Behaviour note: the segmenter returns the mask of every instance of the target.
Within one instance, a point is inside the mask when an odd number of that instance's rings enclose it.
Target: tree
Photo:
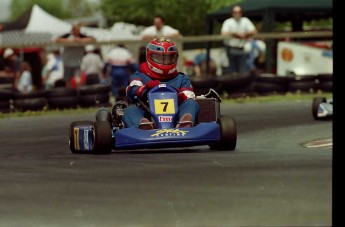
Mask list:
[[[220,8],[231,4],[239,0],[176,0],[172,1],[162,0],[129,0],[123,1],[117,0],[101,0],[100,9],[107,20],[110,27],[114,22],[119,22],[121,21],[138,25],[148,26],[152,25],[154,15],[163,15],[167,24],[178,29],[182,35],[198,35],[206,33],[206,14]]]
[[[86,0],[48,0],[50,1],[44,0],[12,0],[10,7],[11,12],[10,19],[13,20],[17,18],[32,7],[32,6],[36,4],[43,8],[47,12],[56,17],[63,19],[79,17],[92,15],[92,9],[88,1]]]

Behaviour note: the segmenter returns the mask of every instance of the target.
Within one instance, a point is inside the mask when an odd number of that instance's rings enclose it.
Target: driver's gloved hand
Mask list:
[[[178,93],[178,104],[180,104],[185,100],[189,98],[183,93],[183,92],[179,92],[181,93]]]
[[[160,81],[158,80],[152,80],[148,82],[147,81],[146,86],[150,89],[151,89],[160,84]]]
[[[152,80],[148,82],[147,81],[146,85],[142,86],[139,86],[136,93],[137,93],[137,97],[141,100],[143,101],[147,101],[147,95],[148,91],[155,87],[156,86],[160,84],[160,81],[158,80]]]

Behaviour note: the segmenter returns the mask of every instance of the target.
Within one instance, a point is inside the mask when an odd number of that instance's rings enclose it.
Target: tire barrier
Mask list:
[[[36,98],[26,98],[15,100],[14,99],[14,104],[13,104],[15,112],[16,111],[24,112],[27,111],[34,111],[43,110],[47,105],[47,99],[44,97],[39,98],[35,97]]]
[[[22,111],[20,112],[29,111],[34,111],[43,110],[47,105],[47,100],[46,96],[47,92],[42,90],[38,90],[40,91],[35,91],[28,93],[13,92],[13,110],[16,111]]]
[[[108,107],[110,103],[109,102],[110,97],[109,93],[111,92],[111,84],[95,84],[91,85],[87,85],[80,87],[78,92],[79,98],[79,105],[82,107]]]
[[[10,91],[6,89],[0,89],[0,113],[7,113],[11,112],[11,102],[13,98],[13,92]]]
[[[252,84],[256,77],[256,73],[248,73],[244,74],[225,74],[216,78],[219,84],[219,89],[217,89],[221,92],[225,92],[230,97],[240,97],[244,95],[246,95],[246,93],[251,94],[254,92],[252,85]]]
[[[3,89],[10,90],[13,88],[14,81],[14,77],[0,77],[0,89],[3,90]]]
[[[58,88],[53,88],[47,92],[48,105],[49,109],[64,109],[77,108],[78,106],[78,93],[76,89],[63,87],[56,87]]]
[[[291,92],[305,92],[310,93],[315,92],[317,91],[319,86],[318,87],[317,79],[318,79],[316,75],[306,75],[302,76],[287,76],[288,80],[288,91]]]
[[[225,97],[230,98],[238,98],[250,96],[258,96],[284,93],[289,92],[315,92],[319,91],[332,92],[333,84],[333,74],[325,74],[298,76],[294,75],[286,76],[279,76],[275,74],[267,73],[249,73],[240,75],[226,74],[216,77],[210,76],[192,77],[191,80],[196,96],[206,94],[211,87],[220,94],[224,93]],[[6,89],[0,87],[0,113],[7,113],[15,111],[34,111],[48,109],[60,109],[98,107],[111,107],[110,98],[112,89],[111,84],[94,84],[81,86],[77,89],[64,87],[55,87],[48,91],[40,90],[25,94]]]
[[[257,75],[253,83],[254,85],[254,89],[257,93],[259,95],[268,95],[278,93],[278,94],[287,92],[288,83],[288,79],[285,77],[277,76],[276,74],[266,73],[260,73],[262,74]]]
[[[197,96],[200,95],[207,93],[209,90],[211,88],[217,91],[219,90],[219,83],[216,78],[216,77],[207,76],[203,76],[201,77],[193,77],[190,79],[193,86],[193,89],[195,93]]]
[[[317,78],[319,82],[319,88],[321,91],[332,92],[333,90],[333,74],[319,74],[318,73]]]

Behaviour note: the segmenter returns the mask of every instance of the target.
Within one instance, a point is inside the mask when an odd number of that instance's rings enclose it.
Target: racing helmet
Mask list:
[[[148,66],[149,70],[150,70],[156,75],[162,78],[168,78],[172,76],[177,74],[177,70],[178,50],[175,43],[169,39],[165,37],[159,37],[161,38],[156,38],[150,41],[146,49],[146,59]]]

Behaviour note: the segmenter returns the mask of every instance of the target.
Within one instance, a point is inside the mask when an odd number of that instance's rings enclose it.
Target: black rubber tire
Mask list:
[[[239,98],[250,97],[254,97],[258,95],[258,94],[255,90],[254,82],[243,87],[237,88],[235,90],[235,88],[230,91],[226,92],[228,96],[226,97],[231,98]]]
[[[107,109],[109,108],[102,107],[98,109],[96,113],[96,121],[111,122],[111,114],[109,110]]]
[[[79,95],[85,95],[98,94],[102,94],[110,92],[112,87],[111,88],[111,84],[96,84],[92,85],[85,85],[80,87],[79,90]]]
[[[69,147],[71,152],[73,153],[80,154],[85,152],[80,151],[75,149],[74,144],[74,127],[79,126],[86,125],[93,126],[93,122],[91,121],[75,121],[70,124],[69,131]]]
[[[30,110],[32,111],[43,110],[44,108],[47,104],[47,100],[44,96],[43,98],[35,98],[19,99],[14,101],[13,105],[15,110],[20,111],[26,111]]]
[[[18,99],[22,99],[39,98],[46,98],[47,96],[47,91],[43,90],[39,90],[37,91],[33,91],[29,93],[25,93],[15,92],[13,94],[13,99],[18,100]]]
[[[50,98],[64,97],[68,97],[73,96],[71,97],[77,96],[77,90],[72,88],[59,87],[57,88],[53,88],[47,92],[47,96],[50,100]]]
[[[313,92],[317,91],[318,87],[318,86],[315,81],[316,80],[310,81],[305,80],[303,81],[290,81],[288,85],[288,91],[293,92],[298,92],[296,91],[305,92]]]
[[[215,143],[209,145],[210,149],[215,150],[220,150],[225,151],[223,150],[228,150],[232,151],[235,150],[237,141],[237,130],[235,121],[232,117],[228,116],[221,116],[218,120],[218,124],[220,125],[221,135],[221,139],[219,142]]]
[[[11,77],[9,76],[7,77],[0,77],[0,84],[13,84],[15,80],[15,79],[12,75]]]
[[[0,101],[7,101],[11,99],[13,99],[14,93],[14,92],[9,90],[3,89],[1,89],[0,92]]]
[[[325,81],[321,82],[320,80],[319,88],[320,90],[328,92],[332,92],[333,90],[333,81]]]
[[[286,86],[279,84],[272,83],[260,82],[254,82],[254,89],[258,94],[262,95],[266,94],[279,93],[285,93],[286,91]]]
[[[333,74],[318,74],[317,77],[320,82],[321,84],[321,82],[325,82],[332,81],[333,79]]]
[[[62,109],[73,108],[77,108],[78,106],[78,97],[59,97],[55,98],[52,98],[48,99],[48,105],[50,109]]]
[[[95,135],[94,146],[94,154],[110,154],[112,150],[112,130],[110,122],[102,121],[95,121],[94,124]]]
[[[285,76],[277,76],[276,74],[266,73],[262,73],[255,78],[255,82],[258,83],[264,83],[275,84],[280,86],[286,89],[288,84],[288,80],[290,80]]]
[[[312,115],[315,120],[319,120],[320,119],[317,115],[318,109],[320,104],[323,103],[327,102],[327,99],[324,97],[315,97],[314,99],[313,97],[312,108]]]
[[[98,93],[100,94],[95,94],[83,95],[79,96],[79,103],[81,107],[89,107],[97,105],[101,103],[108,103],[110,98],[109,94],[107,93]]]
[[[225,91],[229,93],[231,93],[233,89],[238,89],[242,87],[245,87],[250,84],[255,80],[256,74],[250,73],[247,74],[233,75],[232,74],[224,75],[217,77],[217,80],[219,84],[219,90],[221,91]]]
[[[204,76],[206,77],[193,77],[190,79],[193,86],[193,88],[216,88],[218,86],[218,82],[216,78],[217,77],[208,77]]]
[[[0,101],[0,113],[7,113],[11,112],[11,108],[10,103],[9,101]]]

